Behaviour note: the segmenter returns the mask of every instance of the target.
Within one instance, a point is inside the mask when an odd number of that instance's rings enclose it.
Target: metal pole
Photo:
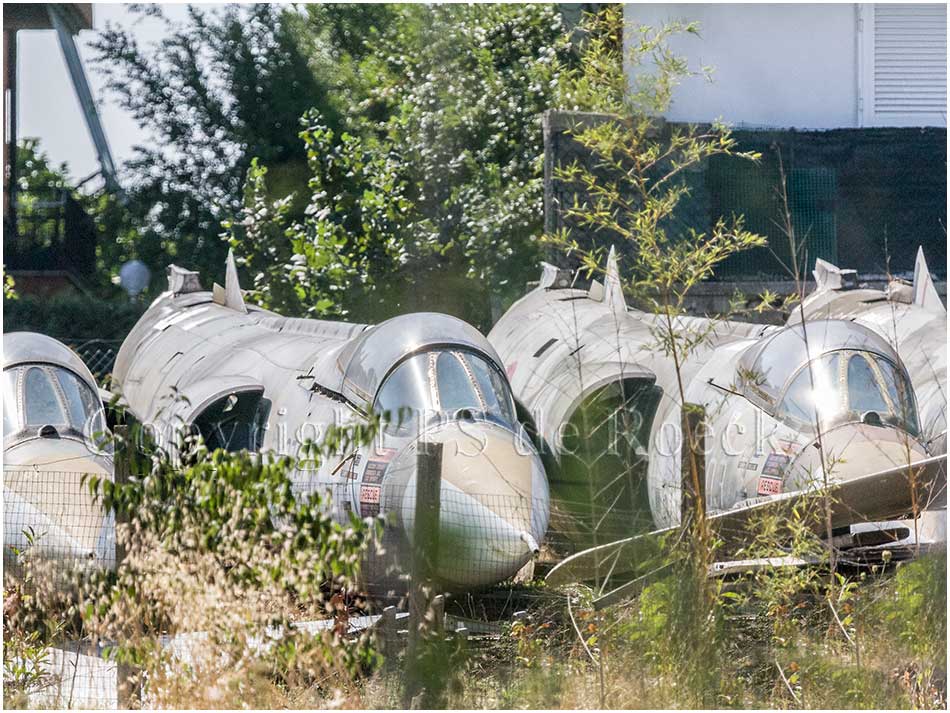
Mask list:
[[[8,103],[5,110],[7,120],[5,142],[4,186],[5,190],[4,222],[12,227],[15,233],[17,224],[17,204],[16,200],[17,188],[17,29],[4,29],[5,61],[5,75],[4,79],[5,99]],[[16,241],[16,234],[9,236],[11,241]]]
[[[415,518],[412,539],[412,558],[409,597],[409,638],[406,662],[406,684],[404,694],[404,707],[411,708],[414,698],[424,691],[425,682],[417,664],[424,635],[425,622],[433,592],[433,575],[438,559],[442,454],[443,448],[441,443],[429,443],[421,442],[417,456]]]
[[[129,441],[129,430],[127,425],[116,425],[113,430],[115,447],[114,452],[114,481],[117,486],[124,486],[128,484],[131,472],[131,445]],[[120,709],[131,709],[138,696],[135,667],[122,663],[118,663],[116,669],[117,704]],[[127,538],[129,534],[129,512],[120,509],[114,512],[116,532],[115,544],[116,572],[118,576],[128,555]],[[125,533],[124,537],[117,536],[120,529]]]
[[[121,195],[121,190],[118,181],[116,168],[84,70],[75,42],[62,6],[52,3],[46,5],[51,23],[56,31],[66,64],[90,134],[107,188],[111,192]]]

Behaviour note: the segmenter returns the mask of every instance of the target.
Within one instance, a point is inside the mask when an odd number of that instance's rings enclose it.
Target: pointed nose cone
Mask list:
[[[834,428],[822,434],[820,445],[817,440],[802,450],[792,464],[791,475],[795,481],[793,489],[822,483],[824,468],[828,473],[830,482],[840,482],[910,464],[928,458],[928,453],[919,441],[904,431],[895,428],[851,423]]]
[[[471,589],[490,585],[512,577],[537,553],[547,528],[549,508],[548,485],[540,458],[526,438],[494,423],[483,421],[455,421],[429,430],[421,438],[401,452],[390,467],[394,475],[401,470],[408,478],[396,511],[409,543],[415,537],[417,476],[416,467],[418,451],[422,443],[442,443],[442,452],[437,555],[433,574],[442,585],[450,588]]]
[[[827,465],[830,482],[843,482],[855,478],[906,466],[928,458],[929,454],[920,442],[902,430],[865,424],[845,424],[822,435],[822,449],[815,448],[815,443],[803,449],[792,465],[794,477],[800,479],[795,488],[822,483],[822,460]],[[946,547],[946,494],[944,489],[937,492],[936,498],[917,504],[925,510],[919,513],[916,523],[913,519],[867,522],[857,512],[850,528],[851,534],[885,532],[883,544],[860,547],[866,557],[871,557],[875,551],[889,550],[894,557],[907,556],[932,547]]]

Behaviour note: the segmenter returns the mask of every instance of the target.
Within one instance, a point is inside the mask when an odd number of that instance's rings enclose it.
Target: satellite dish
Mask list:
[[[146,265],[139,260],[135,259],[122,264],[119,273],[119,283],[124,290],[128,293],[130,297],[134,297],[142,292],[148,287],[150,280],[150,271]]]

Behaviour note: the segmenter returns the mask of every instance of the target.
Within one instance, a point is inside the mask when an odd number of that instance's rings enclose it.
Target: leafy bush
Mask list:
[[[20,295],[15,299],[5,298],[3,306],[5,331],[35,331],[62,339],[93,339],[120,340],[124,338],[144,312],[146,304],[125,299],[115,300],[106,300],[84,295],[64,295],[47,298],[29,295]]]
[[[116,436],[116,448],[130,457],[131,474],[126,483],[89,475],[84,481],[106,509],[115,512],[117,548],[125,553],[117,570],[72,575],[67,582],[56,562],[38,562],[54,571],[28,569],[25,581],[5,587],[5,682],[10,693],[26,694],[44,684],[46,651],[62,639],[85,638],[114,642],[106,654],[134,671],[149,704],[161,707],[320,707],[334,695],[353,695],[355,677],[377,665],[371,633],[348,635],[346,621],[352,610],[361,608],[359,581],[361,561],[380,533],[381,521],[353,516],[342,525],[331,517],[331,503],[324,491],[303,492],[293,484],[306,481],[326,456],[372,439],[376,424],[332,430],[322,445],[307,444],[296,458],[212,451],[190,436],[180,441],[175,461],[148,442],[147,433],[137,426]],[[330,620],[323,628],[297,625],[312,620]]]
[[[379,533],[376,521],[352,516],[346,525],[332,520],[327,493],[295,490],[291,476],[296,471],[310,472],[329,454],[372,437],[372,427],[334,430],[319,447],[308,443],[300,458],[276,457],[247,453],[208,452],[201,443],[185,439],[175,464],[161,451],[146,449],[128,483],[89,478],[89,486],[117,516],[117,541],[128,551],[116,576],[97,581],[83,616],[87,633],[117,642],[116,658],[148,672],[148,700],[159,705],[178,705],[185,700],[217,706],[273,705],[289,689],[312,689],[314,696],[350,686],[354,676],[377,660],[369,634],[348,640],[345,623],[357,585],[362,558]],[[204,639],[183,658],[160,646],[156,635],[199,632]],[[296,621],[335,618],[337,624],[314,634],[295,627]]]
[[[15,300],[19,298],[16,292],[14,279],[4,269],[3,274],[3,296],[4,300]]]
[[[348,55],[350,84],[342,92],[351,106],[343,130],[335,130],[323,112],[311,111],[304,118],[303,140],[306,146],[310,176],[302,218],[298,213],[300,193],[277,200],[264,184],[261,168],[251,168],[245,191],[244,211],[228,226],[231,245],[251,275],[261,303],[294,314],[348,313],[358,318],[387,316],[411,309],[437,309],[453,312],[487,328],[489,294],[516,294],[534,273],[543,211],[541,113],[550,107],[559,71],[574,56],[557,8],[547,5],[420,6],[393,6],[388,22],[369,31],[359,56]],[[450,285],[467,293],[466,299],[453,302],[448,295]]]

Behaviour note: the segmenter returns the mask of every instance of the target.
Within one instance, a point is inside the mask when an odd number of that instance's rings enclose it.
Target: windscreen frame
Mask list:
[[[395,373],[411,360],[427,356],[429,363],[425,365],[428,393],[425,400],[431,414],[438,414],[441,420],[452,420],[460,417],[463,412],[479,413],[498,423],[515,430],[518,425],[516,401],[507,377],[497,362],[489,355],[482,351],[469,346],[449,343],[428,345],[405,356],[393,365],[381,380],[380,385],[372,401],[372,412],[382,417],[384,413],[379,410],[380,399]],[[492,385],[497,389],[500,385],[506,402],[500,409],[500,417],[490,417],[491,409],[480,409],[476,410],[460,407],[450,414],[443,408],[441,391],[438,375],[438,361],[445,355],[451,355],[456,358],[460,355],[468,355],[479,361],[495,374],[497,383]],[[482,386],[479,380],[464,359],[458,359],[473,388],[480,393]],[[381,430],[389,435],[406,436],[401,425],[393,432],[385,420]],[[425,426],[419,429],[419,433],[429,426],[428,419]],[[482,394],[482,405],[487,405]],[[395,415],[390,412],[390,417]]]
[[[850,367],[854,358],[863,359],[873,373],[879,394],[886,402],[892,399],[886,383],[878,383],[879,360],[890,367],[891,374],[896,375],[903,385],[905,404],[886,404],[889,410],[885,413],[877,412],[882,418],[882,425],[898,428],[916,437],[920,434],[919,415],[915,395],[910,377],[902,366],[879,352],[867,349],[842,348],[828,351],[814,357],[790,375],[780,391],[771,415],[777,419],[794,427],[812,430],[819,428],[823,430],[847,423],[862,423],[864,414],[853,408]],[[816,411],[816,418],[802,419],[783,407],[801,377],[818,362],[827,361],[831,356],[836,358],[835,390],[840,409],[824,417]],[[811,388],[819,388],[822,384],[815,384]],[[884,372],[879,375],[884,382]]]

